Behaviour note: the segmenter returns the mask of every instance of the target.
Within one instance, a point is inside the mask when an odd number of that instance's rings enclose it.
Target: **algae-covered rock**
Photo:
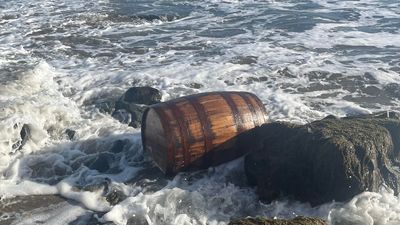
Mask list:
[[[257,218],[248,218],[236,220],[229,223],[228,225],[328,225],[328,223],[323,220],[318,218],[302,217],[296,217],[296,218],[289,220],[281,219],[277,219]]]
[[[261,200],[270,201],[283,196],[288,196],[301,201],[309,202],[314,205],[334,200],[339,201],[345,201],[364,191],[378,191],[383,184],[394,190],[395,194],[399,194],[399,175],[400,126],[399,113],[385,113],[366,116],[340,118],[330,117],[304,125],[296,125],[278,122],[267,124],[253,130],[252,135],[259,139],[259,147],[245,158],[245,171],[250,183],[258,186],[257,190]]]

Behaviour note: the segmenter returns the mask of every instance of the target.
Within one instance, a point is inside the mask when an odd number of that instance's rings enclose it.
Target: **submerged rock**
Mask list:
[[[115,189],[108,192],[106,196],[106,201],[110,203],[112,205],[116,205],[121,202],[128,197],[121,191]]]
[[[105,152],[101,153],[99,153],[96,158],[95,158],[87,164],[88,168],[96,170],[100,172],[100,173],[104,173],[108,171],[111,167],[112,162],[115,161],[115,157],[113,154]]]
[[[141,119],[144,112],[147,106],[152,104],[159,103],[161,100],[162,96],[159,90],[149,87],[133,87],[128,89],[115,104],[115,110],[112,114],[113,117],[122,123],[126,123],[133,127],[138,128],[141,124]]]
[[[249,65],[258,63],[257,62],[258,57],[254,56],[238,56],[234,58],[233,58],[230,62],[234,64],[239,64],[244,65],[248,64]]]
[[[121,140],[116,140],[113,144],[110,150],[109,151],[113,153],[119,153],[123,151],[126,145],[127,147],[129,143],[130,143],[128,139],[125,139]]]
[[[117,110],[112,113],[112,117],[117,120],[121,123],[128,124],[132,121],[132,118],[131,113],[124,109],[120,109],[118,110]]]
[[[277,219],[257,218],[248,218],[236,220],[229,223],[228,225],[328,225],[328,223],[323,220],[318,218],[300,217],[296,217],[296,218],[289,220],[281,219]]]
[[[342,118],[329,117],[304,125],[299,125],[277,122],[266,124],[251,131],[250,136],[256,140],[260,140],[254,145],[255,150],[245,158],[245,170],[249,182],[258,186],[257,191],[261,200],[270,201],[283,196],[291,196],[298,200],[309,202],[314,205],[334,200],[339,201],[345,201],[364,191],[378,191],[383,184],[394,190],[395,194],[399,193],[399,181],[400,173],[399,169],[400,131],[399,113],[383,113],[365,116]]]

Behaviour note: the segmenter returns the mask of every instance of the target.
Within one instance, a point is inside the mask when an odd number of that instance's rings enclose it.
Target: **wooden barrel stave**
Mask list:
[[[172,174],[191,167],[205,167],[219,163],[226,153],[236,157],[233,153],[225,152],[234,145],[236,135],[266,122],[266,114],[265,109],[260,100],[253,94],[245,92],[216,92],[214,93],[206,93],[189,96],[184,97],[151,106],[149,110],[144,114],[142,124],[142,131],[143,145],[150,153],[157,165],[166,173]]]

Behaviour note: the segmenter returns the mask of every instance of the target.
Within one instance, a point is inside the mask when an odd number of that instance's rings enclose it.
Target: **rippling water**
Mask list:
[[[140,130],[131,128],[112,119],[103,107],[132,86],[150,85],[162,91],[164,100],[192,93],[221,90],[244,90],[256,93],[265,104],[271,120],[281,120],[304,123],[332,114],[340,116],[400,109],[400,2],[396,0],[368,0],[356,1],[332,0],[220,1],[216,0],[200,1],[86,1],[74,0],[58,1],[0,0],[0,193],[4,205],[13,196],[59,194],[74,201],[61,203],[49,208],[37,209],[28,215],[23,213],[0,212],[0,222],[22,224],[86,224],[98,220],[104,223],[111,221],[116,224],[226,224],[231,218],[260,215],[285,218],[300,215],[318,216],[329,220],[332,224],[393,225],[400,223],[400,199],[391,192],[363,193],[348,203],[332,203],[313,208],[306,204],[282,200],[267,205],[258,202],[254,190],[246,186],[242,171],[242,159],[211,169],[193,174],[181,173],[172,180],[164,179],[141,150]],[[31,131],[29,140],[19,149],[12,146],[20,140],[20,131],[26,123]],[[106,197],[118,192],[128,197],[114,206],[106,202]],[[103,160],[108,167],[94,169],[89,165]],[[77,135],[70,141],[65,129],[75,130]],[[123,147],[123,151],[112,151],[117,140]]]

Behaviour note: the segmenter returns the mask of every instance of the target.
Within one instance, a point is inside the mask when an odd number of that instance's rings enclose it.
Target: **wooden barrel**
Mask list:
[[[148,151],[155,162],[162,171],[167,174],[173,174],[191,168],[205,168],[223,163],[241,156],[248,150],[239,149],[235,146],[238,135],[255,127],[263,124],[267,122],[267,115],[264,106],[258,97],[251,93],[245,92],[210,92],[187,96],[164,102],[152,105],[145,111],[142,120],[142,140],[145,151]]]

